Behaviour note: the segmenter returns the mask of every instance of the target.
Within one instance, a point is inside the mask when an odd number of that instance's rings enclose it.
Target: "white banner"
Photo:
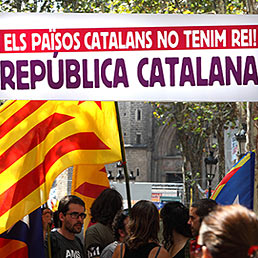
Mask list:
[[[31,99],[68,100],[169,101],[258,101],[258,15],[188,15],[88,14],[34,14],[28,13],[14,14],[6,13],[0,15],[0,99]]]

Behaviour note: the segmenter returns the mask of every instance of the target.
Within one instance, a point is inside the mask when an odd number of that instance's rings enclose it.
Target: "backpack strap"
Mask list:
[[[123,256],[123,248],[124,244],[122,243],[120,246],[120,258],[124,257]]]
[[[156,253],[155,258],[157,258],[161,248],[161,247],[160,245]]]

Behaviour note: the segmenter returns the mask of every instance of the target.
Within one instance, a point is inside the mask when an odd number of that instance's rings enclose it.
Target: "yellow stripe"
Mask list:
[[[223,185],[221,185],[217,188],[216,192],[213,193],[215,194],[213,194],[211,199],[215,200],[216,199],[218,195],[225,185],[224,183]]]
[[[72,185],[72,189],[75,189],[79,187],[82,183],[86,182],[103,186],[109,186],[109,183],[106,172],[99,171],[106,166],[102,165],[77,165],[79,166],[74,166],[73,173]]]
[[[232,168],[228,173],[229,173],[234,170],[243,166],[250,158],[250,153],[248,153],[245,157]]]
[[[26,243],[23,242],[18,240],[13,240],[9,242],[7,242],[9,243],[4,246],[0,248],[0,257],[2,258],[7,257],[19,249],[23,248],[27,246]]]
[[[4,123],[7,120],[13,115],[21,108],[26,105],[29,101],[16,101],[10,107],[6,108],[6,106],[10,105],[13,101],[14,102],[13,100],[8,100],[10,101],[6,101],[0,108],[1,115],[0,116],[0,124]]]
[[[20,214],[21,219],[26,215],[31,213],[33,211],[38,208],[44,203],[47,201],[49,193],[45,194],[45,189],[46,185],[44,183],[42,186],[38,188],[30,194],[25,197],[22,201],[18,203],[0,217],[0,234],[2,233],[15,224],[19,219],[17,214]]]
[[[47,118],[55,112],[55,108],[51,107],[49,109],[49,104],[46,104],[49,102],[47,102],[29,116],[24,120],[22,121],[14,128],[1,139],[0,140],[0,155],[3,153],[19,140],[26,134],[34,127],[41,122]]]

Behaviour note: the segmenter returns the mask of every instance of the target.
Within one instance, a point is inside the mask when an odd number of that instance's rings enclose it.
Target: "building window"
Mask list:
[[[138,121],[142,120],[142,110],[141,109],[137,109],[136,112],[136,120]]]
[[[139,176],[140,174],[140,169],[138,168],[136,168],[136,176]]]
[[[182,173],[167,173],[166,176],[166,182],[175,183],[182,183],[183,181],[183,177]]]
[[[141,144],[141,134],[136,134],[136,144]]]

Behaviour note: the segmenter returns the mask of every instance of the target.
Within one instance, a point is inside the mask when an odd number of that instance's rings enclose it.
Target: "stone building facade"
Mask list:
[[[133,174],[136,178],[135,180],[141,182],[182,182],[182,174],[181,169],[182,159],[176,147],[177,141],[175,130],[172,126],[158,126],[153,115],[153,108],[150,103],[144,102],[119,102],[119,110],[122,130],[124,141],[128,172]],[[117,164],[107,165],[107,170],[111,171],[112,174],[115,178],[122,169],[115,166]]]

